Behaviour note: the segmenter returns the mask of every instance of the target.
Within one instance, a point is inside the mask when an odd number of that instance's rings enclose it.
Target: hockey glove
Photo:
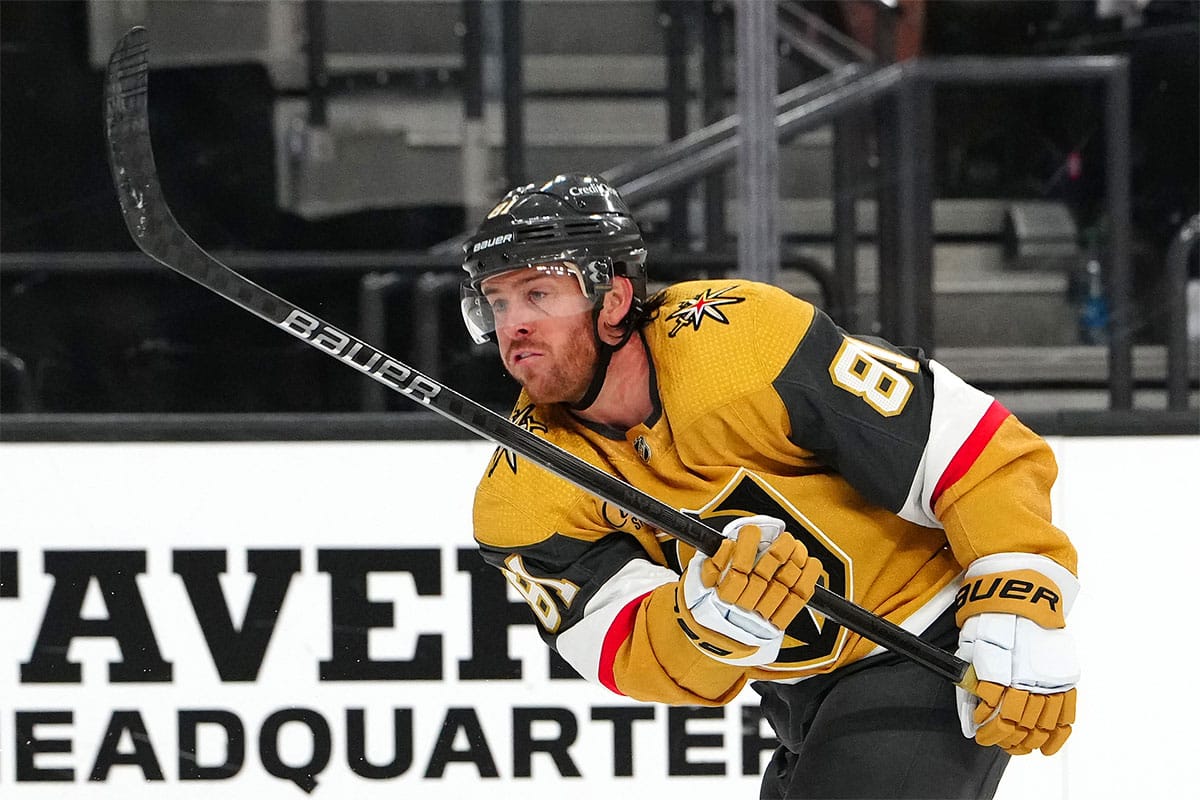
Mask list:
[[[957,655],[973,665],[979,681],[976,696],[956,688],[959,714],[963,734],[984,746],[997,745],[1016,756],[1038,749],[1047,756],[1058,751],[1069,736],[1075,719],[1076,689],[1080,671],[1072,638],[1065,628],[1065,619],[1078,592],[1078,581],[1067,569],[1040,555],[1001,552],[972,562],[956,600],[956,618],[961,628]]]
[[[784,530],[784,522],[773,517],[753,516],[733,521],[722,530],[727,539],[711,558],[699,552],[693,557],[676,587],[676,611],[680,626],[692,644],[714,659],[735,666],[752,666],[772,663],[776,659],[784,637],[783,631],[811,598],[823,570],[819,560],[809,557],[805,546]]]

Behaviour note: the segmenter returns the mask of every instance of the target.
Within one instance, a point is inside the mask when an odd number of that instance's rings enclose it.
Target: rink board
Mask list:
[[[0,444],[0,796],[27,797],[190,798],[218,792],[223,797],[543,797],[567,793],[579,798],[685,790],[690,798],[754,797],[771,745],[750,690],[726,709],[677,709],[637,703],[581,681],[551,659],[517,597],[475,554],[470,537],[470,496],[493,448],[474,442],[336,443]],[[1084,664],[1079,725],[1063,755],[1016,760],[1001,788],[1000,798],[1165,796],[1181,786],[1186,739],[1169,735],[1137,675],[1166,663],[1149,651],[1180,635],[1187,564],[1195,563],[1197,526],[1190,504],[1200,470],[1200,439],[1162,438],[1052,439],[1061,466],[1054,515],[1080,547],[1083,592],[1072,618]],[[1159,559],[1167,575],[1144,574]]]

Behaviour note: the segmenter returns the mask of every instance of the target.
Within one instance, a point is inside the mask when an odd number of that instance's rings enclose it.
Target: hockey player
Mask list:
[[[1057,470],[1049,447],[990,397],[918,352],[840,330],[821,310],[774,287],[734,278],[680,283],[647,297],[644,244],[637,225],[616,191],[594,175],[561,175],[543,184],[517,188],[496,205],[466,245],[461,308],[475,341],[496,340],[504,366],[524,388],[511,417],[515,423],[722,531],[726,540],[711,558],[503,450],[496,451],[477,489],[473,524],[480,551],[527,600],[545,640],[585,677],[629,698],[673,704],[724,705],[751,684],[780,743],[762,779],[762,797],[990,797],[1011,754],[1056,753],[1071,732],[1078,667],[1065,622],[1077,592],[1075,549],[1050,520],[1049,491]],[[838,626],[805,606],[817,583],[972,662],[980,680],[978,697]]]

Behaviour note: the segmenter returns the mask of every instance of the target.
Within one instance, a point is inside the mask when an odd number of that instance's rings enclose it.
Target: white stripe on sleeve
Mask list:
[[[941,528],[941,523],[936,519],[932,507],[933,492],[950,462],[977,425],[993,402],[993,397],[968,384],[935,360],[928,362],[934,379],[934,400],[930,423],[929,436],[905,503],[897,513],[901,518],[926,527]]]
[[[675,582],[679,576],[672,570],[641,559],[635,559],[627,564],[589,599],[582,619],[557,637],[556,646],[559,653],[581,676],[593,683],[598,682],[599,663],[605,638],[617,614],[631,601],[663,584]]]

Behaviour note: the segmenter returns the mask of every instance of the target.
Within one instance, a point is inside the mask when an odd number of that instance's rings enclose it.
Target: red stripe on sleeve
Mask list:
[[[605,635],[601,651],[598,675],[599,682],[611,691],[623,696],[616,684],[613,667],[617,653],[620,647],[629,637],[632,632],[637,611],[641,602],[650,593],[648,592],[631,601],[618,613]]]
[[[1010,416],[1010,412],[997,401],[995,399],[950,461],[937,483],[930,502],[932,508],[944,491],[964,476],[988,443],[1002,422]]]

